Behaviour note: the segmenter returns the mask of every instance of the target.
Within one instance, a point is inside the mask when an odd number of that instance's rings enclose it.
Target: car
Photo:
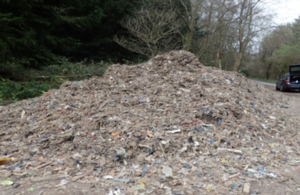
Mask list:
[[[276,90],[285,91],[293,90],[295,89],[300,90],[300,64],[289,65],[289,73],[284,74],[282,77],[278,78],[277,77]]]

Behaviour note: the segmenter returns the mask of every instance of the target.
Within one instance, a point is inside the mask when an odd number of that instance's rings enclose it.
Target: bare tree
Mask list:
[[[178,12],[180,11],[177,12],[181,18],[185,27],[186,27],[187,31],[183,34],[181,34],[183,45],[182,47],[184,51],[185,50],[189,51],[191,47],[193,39],[195,27],[198,25],[199,15],[204,7],[203,6],[204,0],[180,0],[180,2],[183,7],[185,11],[184,13]]]
[[[216,63],[217,63],[220,68],[221,66],[220,62],[221,58],[221,53],[220,55],[221,50],[222,40],[226,32],[225,28],[228,24],[232,22],[230,18],[225,18],[228,17],[228,12],[232,9],[231,5],[232,6],[230,2],[226,4],[227,0],[208,0],[208,4],[206,8],[207,12],[202,20],[205,26],[207,32],[210,32],[202,39],[197,42],[199,49],[197,53],[197,56],[201,59],[208,52],[216,53]]]
[[[147,6],[143,6],[138,10],[134,11],[132,19],[122,21],[121,24],[125,28],[130,32],[130,36],[125,36],[119,37],[115,36],[114,39],[118,44],[131,51],[150,57],[152,57],[160,53],[165,52],[176,49],[181,49],[181,40],[177,37],[179,37],[179,32],[182,27],[182,22],[181,24],[177,17],[177,12],[175,8],[163,7],[157,7],[153,0],[147,3]]]
[[[235,71],[239,70],[244,53],[250,41],[252,41],[254,37],[256,37],[260,32],[269,28],[270,28],[270,25],[267,25],[266,22],[268,19],[269,15],[265,14],[265,10],[263,5],[264,1],[258,0],[238,0],[239,2],[238,15],[238,22],[237,26],[238,36],[238,49],[236,58],[233,70]]]

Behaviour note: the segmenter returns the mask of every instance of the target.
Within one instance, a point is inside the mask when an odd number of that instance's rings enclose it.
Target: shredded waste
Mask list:
[[[169,53],[157,56],[145,63],[136,66],[118,65],[109,66],[104,77],[74,82],[68,81],[61,85],[60,89],[50,90],[41,97],[25,100],[0,108],[0,174],[1,190],[4,194],[33,191],[37,194],[42,191],[46,194],[54,194],[66,192],[88,192],[96,194],[178,194],[286,194],[300,194],[299,122],[284,111],[289,105],[289,99],[277,93],[271,91],[236,72],[223,71],[216,68],[203,66],[193,54],[185,51],[174,51]]]

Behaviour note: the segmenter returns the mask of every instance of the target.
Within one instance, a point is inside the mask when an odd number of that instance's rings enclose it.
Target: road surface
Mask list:
[[[276,88],[276,84],[264,82],[256,80],[251,80],[259,84],[264,85],[264,86],[272,91],[275,91],[276,93],[280,93],[284,95],[288,96],[292,98],[291,107],[288,109],[286,111],[291,114],[296,115],[300,115],[300,91],[290,91],[284,92],[276,91],[275,86]]]
[[[253,81],[259,84],[267,86],[273,86],[275,90],[275,88],[276,84],[264,82],[256,80],[250,79]]]

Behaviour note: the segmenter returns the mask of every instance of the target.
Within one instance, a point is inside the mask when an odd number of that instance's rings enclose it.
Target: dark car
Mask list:
[[[277,78],[276,89],[277,90],[284,91],[293,90],[295,89],[300,90],[300,64],[296,64],[294,65],[290,65],[289,69],[289,73],[284,74],[281,78]]]

